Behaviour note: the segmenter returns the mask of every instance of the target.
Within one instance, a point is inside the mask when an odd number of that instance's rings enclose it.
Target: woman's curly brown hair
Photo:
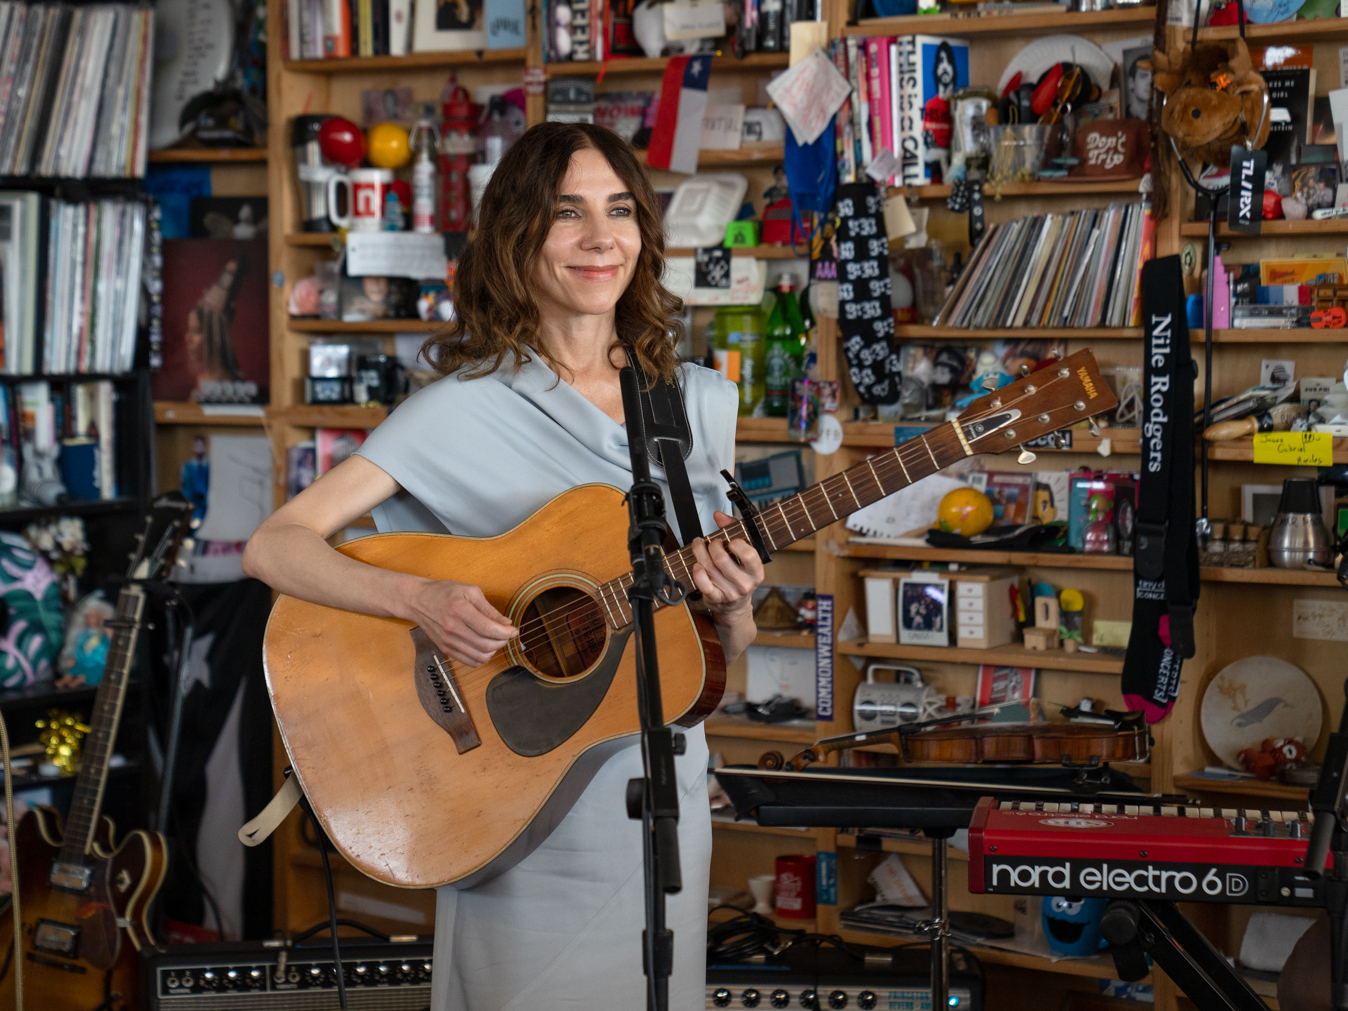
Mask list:
[[[590,124],[544,123],[531,128],[507,151],[487,185],[479,207],[477,233],[461,255],[454,280],[455,319],[448,328],[425,341],[421,354],[443,375],[466,367],[465,378],[478,378],[498,370],[509,353],[514,355],[516,369],[535,353],[560,375],[562,368],[539,340],[540,313],[529,288],[534,266],[555,217],[555,201],[575,151],[591,148],[603,155],[631,194],[642,245],[632,279],[616,306],[616,335],[648,376],[672,380],[677,363],[673,339],[682,324],[676,317],[683,303],[661,284],[665,264],[662,216],[655,193],[630,147],[613,132]]]

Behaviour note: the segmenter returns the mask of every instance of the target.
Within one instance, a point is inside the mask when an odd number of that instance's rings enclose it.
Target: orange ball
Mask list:
[[[368,146],[367,159],[376,168],[397,169],[408,163],[411,157],[408,131],[397,123],[385,122],[371,127],[368,132]]]
[[[987,495],[971,487],[952,490],[942,498],[938,510],[938,523],[941,530],[971,537],[983,532],[991,526],[994,518],[993,506]]]

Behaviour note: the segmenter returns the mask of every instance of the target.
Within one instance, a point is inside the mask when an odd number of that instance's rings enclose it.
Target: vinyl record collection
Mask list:
[[[1149,219],[1141,203],[1112,203],[1106,208],[1033,215],[989,228],[933,324],[964,328],[1042,328],[1121,327],[1135,325],[1140,313],[1140,247],[1151,239],[1145,234]]]
[[[124,5],[73,6],[0,2],[0,175],[63,177],[142,177],[145,172],[153,30],[152,8]]]
[[[3,339],[0,343],[0,371],[12,375],[128,372],[134,363],[147,211],[144,203],[116,198],[76,204],[53,200],[31,192],[0,192],[0,287],[3,291]]]

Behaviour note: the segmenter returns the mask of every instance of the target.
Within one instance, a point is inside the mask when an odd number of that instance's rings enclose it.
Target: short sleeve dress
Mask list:
[[[548,840],[520,863],[489,882],[462,891],[449,886],[438,889],[431,1011],[556,1011],[643,1006],[644,992],[640,939],[644,924],[643,869],[639,823],[627,819],[624,797],[626,782],[643,773],[637,738],[607,761]],[[558,494],[581,483],[603,482],[625,489],[631,484],[627,431],[536,358],[514,371],[508,365],[489,376],[466,381],[456,372],[413,395],[373,432],[358,453],[392,476],[402,490],[373,511],[379,531],[433,531],[480,537],[497,535],[518,525]],[[703,1008],[707,892],[711,843],[705,774],[708,751],[701,726],[686,732],[688,751],[676,759],[681,795],[680,840],[684,888],[668,902],[667,920],[675,935],[675,966],[670,982],[671,1011]],[[720,470],[732,468],[738,388],[711,370],[683,364],[678,375],[695,444],[686,464],[704,531],[715,529],[712,510],[730,511]],[[667,515],[674,516],[662,470],[653,463],[653,475],[666,494]]]

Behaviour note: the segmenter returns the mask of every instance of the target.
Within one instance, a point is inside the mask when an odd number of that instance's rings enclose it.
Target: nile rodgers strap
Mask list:
[[[637,376],[649,454],[665,471],[682,542],[685,547],[703,534],[684,460],[693,449],[693,439],[681,390],[677,384],[662,381],[652,384],[629,352],[628,359]]]

